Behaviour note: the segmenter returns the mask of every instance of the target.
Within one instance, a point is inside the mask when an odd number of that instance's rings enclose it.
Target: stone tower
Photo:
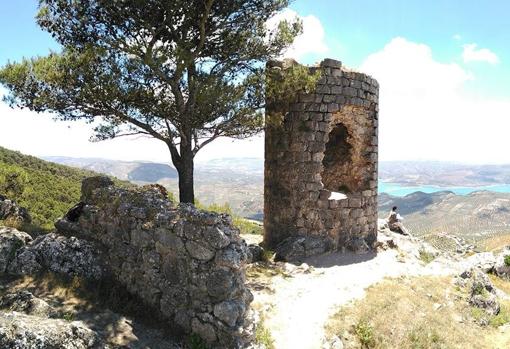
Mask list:
[[[266,108],[268,118],[278,112],[283,117],[280,124],[267,123],[265,135],[264,240],[269,247],[276,247],[284,241],[300,241],[299,254],[306,256],[337,249],[350,248],[354,249],[367,248],[375,241],[377,232],[378,89],[378,82],[367,75],[343,69],[341,62],[326,58],[318,67],[309,67],[311,72],[320,69],[321,73],[314,92],[299,95],[295,102],[283,104],[273,103]],[[268,62],[268,68],[277,66],[283,69],[297,62]]]

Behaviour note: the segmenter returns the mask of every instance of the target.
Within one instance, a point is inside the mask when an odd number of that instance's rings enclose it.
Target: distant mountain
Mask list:
[[[237,172],[255,174],[263,174],[264,168],[264,159],[260,158],[224,158],[214,159],[204,162],[198,162],[195,167],[200,170],[204,170],[211,171],[218,170],[222,171],[227,170]]]
[[[138,182],[147,182],[151,183],[166,179],[178,178],[177,172],[174,168],[166,164],[147,162],[132,161],[132,162],[94,158],[76,158],[68,157],[48,156],[43,159],[61,164],[80,168],[102,173],[110,175],[122,180],[128,180]]]
[[[200,202],[207,204],[215,203],[220,204],[228,203],[235,214],[248,218],[259,219],[263,210],[263,159],[257,158],[225,158],[199,162],[195,165],[195,185],[196,195]],[[176,170],[172,167],[166,164],[137,161],[122,161],[93,158],[78,158],[49,156],[44,159],[58,163],[111,175],[123,180],[129,180],[138,184],[155,183],[162,184],[177,195],[178,189],[178,178]]]
[[[382,193],[379,197],[379,216],[385,218],[392,206],[397,205],[405,219],[405,223],[416,234],[426,234],[433,231],[444,231],[464,235],[489,234],[510,231],[510,213],[506,211],[510,206],[510,194],[501,194],[489,192],[476,192],[470,195],[462,196],[446,191],[430,194],[416,192],[404,197],[397,197]],[[195,169],[195,189],[198,200],[205,204],[215,203],[220,204],[228,203],[234,212],[241,216],[259,220],[263,219],[263,158],[221,158],[197,163]],[[472,186],[510,182],[510,165],[473,166],[434,162],[380,162],[380,179],[405,185]],[[55,157],[47,157],[46,159],[111,175],[141,184],[156,182],[166,186],[170,190],[177,194],[178,180],[175,169],[166,164],[142,162],[129,162],[99,159],[83,159]]]
[[[384,162],[379,162],[379,177],[382,181],[402,184],[412,186],[424,185],[451,186],[469,186],[474,187],[510,183],[510,165],[474,165],[458,164],[446,162],[420,161],[398,161]]]
[[[461,236],[466,239],[476,241],[490,239],[497,235],[510,233],[510,193],[498,193],[487,191],[479,191],[466,195],[457,195],[450,192],[438,192],[430,194],[418,192],[402,197],[396,197],[385,194],[379,194],[379,218],[386,218],[392,206],[398,206],[401,214],[404,218],[403,222],[413,234],[420,236],[432,233],[445,232]]]

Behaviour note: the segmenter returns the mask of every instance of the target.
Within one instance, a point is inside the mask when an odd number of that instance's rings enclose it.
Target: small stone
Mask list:
[[[195,318],[192,319],[191,325],[193,333],[195,333],[207,343],[210,344],[215,342],[217,338],[217,336],[214,328],[211,324],[207,323],[202,323],[199,319]]]
[[[234,301],[225,301],[214,306],[214,315],[229,326],[234,327],[242,311],[241,310],[238,303]]]
[[[81,192],[81,201],[87,203],[92,199],[92,195],[94,190],[107,187],[114,185],[113,181],[109,177],[103,176],[97,176],[95,177],[91,177],[87,178],[82,181]]]
[[[210,249],[199,243],[194,241],[188,241],[185,245],[187,250],[192,257],[199,260],[206,261],[210,260],[214,257],[215,253],[215,251]]]

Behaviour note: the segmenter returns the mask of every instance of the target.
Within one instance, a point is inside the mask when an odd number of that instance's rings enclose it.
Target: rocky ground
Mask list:
[[[497,297],[496,292],[483,272],[494,271],[503,276],[508,274],[508,267],[505,267],[503,254],[496,258],[492,253],[477,254],[465,259],[465,248],[460,248],[459,253],[453,252],[443,253],[421,240],[392,233],[382,225],[379,232],[377,253],[362,254],[346,253],[335,253],[309,258],[299,266],[286,263],[267,264],[261,263],[250,266],[248,273],[250,285],[254,296],[253,306],[267,331],[265,336],[266,347],[297,349],[342,348],[338,338],[333,341],[325,335],[325,326],[329,319],[340,307],[364,296],[367,288],[380,282],[384,279],[405,276],[458,276],[461,284],[475,284],[474,288],[487,288],[487,299],[479,295],[473,295],[469,302],[490,312],[496,312]],[[474,271],[481,269],[481,274]]]
[[[163,328],[150,319],[150,315],[143,311],[143,306],[123,290],[90,278],[100,273],[89,246],[86,242],[74,239],[67,239],[51,233],[33,240],[29,235],[12,228],[0,227],[0,348],[24,349],[29,348],[39,349],[60,348],[64,349],[107,348],[180,348],[184,346],[173,341]],[[22,246],[26,246],[23,252],[15,255],[14,251]],[[8,269],[9,275],[3,273]]]
[[[249,264],[247,272],[247,284],[254,296],[252,307],[257,326],[255,348],[299,349],[356,348],[347,339],[331,335],[327,330],[328,324],[338,309],[358,299],[362,303],[368,289],[388,278],[409,277],[447,277],[458,289],[465,289],[467,294],[466,305],[480,310],[479,325],[486,326],[494,316],[503,311],[500,302],[508,298],[507,291],[498,288],[487,276],[487,272],[502,278],[510,277],[510,249],[496,255],[492,253],[474,253],[469,245],[454,237],[440,236],[454,241],[455,248],[442,251],[419,239],[392,233],[381,223],[375,251],[370,253],[334,253],[308,258],[300,265],[272,261],[270,252],[256,247],[262,236],[252,235],[244,237],[256,262]],[[0,320],[0,348],[52,348],[78,349],[85,348],[147,348],[158,349],[187,348],[204,348],[202,343],[190,337],[178,342],[141,304],[122,289],[97,281],[102,271],[91,244],[87,241],[50,234],[34,237],[12,228],[0,227],[0,275]]]

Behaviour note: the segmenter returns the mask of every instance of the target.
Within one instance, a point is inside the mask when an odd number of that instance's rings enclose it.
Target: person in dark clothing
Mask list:
[[[390,230],[404,235],[409,235],[409,233],[405,227],[403,226],[402,222],[401,222],[403,218],[398,214],[398,210],[397,206],[394,206],[391,211],[387,219],[387,222]]]

